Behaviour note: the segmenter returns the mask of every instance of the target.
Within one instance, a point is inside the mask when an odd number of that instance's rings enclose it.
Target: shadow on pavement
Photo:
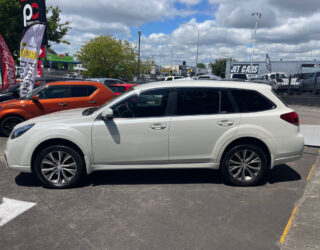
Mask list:
[[[155,170],[114,170],[98,171],[93,173],[86,177],[81,186],[114,185],[127,185],[150,184],[186,184],[207,183],[218,184],[223,183],[219,170],[205,169],[157,169]],[[266,182],[271,184],[276,183],[283,182],[296,181],[301,179],[301,176],[293,169],[287,165],[275,166],[268,174],[265,183],[259,184],[263,186]],[[17,185],[21,186],[32,187],[42,186],[33,174],[21,173],[15,177],[15,180]]]
[[[88,176],[83,185],[119,185],[154,184],[183,184],[206,183],[213,183],[217,184],[222,183],[222,179],[219,172],[220,171],[208,169],[154,169],[152,170],[115,170],[107,171],[95,172]]]
[[[32,187],[36,187],[41,186],[41,184],[35,176],[35,175],[28,173],[21,173],[17,175],[15,179],[16,184],[20,186]]]
[[[266,181],[271,184],[275,183],[284,182],[296,181],[301,179],[301,178],[300,174],[293,169],[287,165],[283,164],[283,165],[276,166],[271,170],[268,172],[267,176]]]

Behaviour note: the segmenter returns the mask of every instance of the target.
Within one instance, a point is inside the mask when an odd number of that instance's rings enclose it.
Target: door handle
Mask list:
[[[90,100],[89,103],[91,104],[95,104],[98,103],[94,100]]]
[[[229,120],[221,120],[223,121],[219,121],[218,124],[219,126],[226,127],[231,126],[235,123],[233,121]]]
[[[67,103],[59,103],[58,105],[62,107],[67,106]]]
[[[150,128],[156,130],[161,130],[166,128],[166,125],[164,124],[154,124],[150,125]]]

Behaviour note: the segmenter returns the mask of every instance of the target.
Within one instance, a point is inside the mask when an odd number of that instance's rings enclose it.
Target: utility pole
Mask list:
[[[198,36],[197,43],[197,47],[196,62],[196,75],[198,75],[198,60],[199,46],[199,29],[197,25],[195,24],[196,29],[197,27]]]
[[[138,30],[139,39],[138,46],[138,74],[137,79],[140,80],[140,50],[141,36],[141,32],[142,31]]]
[[[256,16],[255,28],[254,30],[253,45],[252,51],[251,64],[251,74],[252,72],[253,63],[254,51],[256,40],[256,32],[258,24],[258,20],[261,19],[262,14],[258,12],[254,12],[253,11],[252,16]]]

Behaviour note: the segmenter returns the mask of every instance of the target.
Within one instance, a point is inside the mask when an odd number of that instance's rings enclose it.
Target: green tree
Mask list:
[[[15,0],[0,0],[0,33],[4,38],[11,52],[15,59],[19,56],[19,52],[20,42],[22,37],[23,29],[22,10],[19,1]],[[54,7],[50,6],[47,9],[47,28],[48,40],[52,42],[59,43],[69,43],[62,38],[66,35],[70,28],[70,22],[61,23],[60,16],[61,11],[58,6]]]
[[[153,66],[155,65],[154,61],[151,61],[148,57],[145,61],[141,61],[141,66],[140,64],[141,70],[140,68],[140,73],[145,74],[151,74],[152,65]]]
[[[219,76],[223,78],[225,77],[225,74],[227,61],[236,61],[236,60],[230,57],[231,58],[220,58],[216,59],[214,63],[210,62],[209,65],[209,66],[211,69],[212,74]]]
[[[206,69],[207,68],[205,64],[203,63],[198,63],[197,66],[197,68],[202,69]]]
[[[132,47],[127,40],[119,40],[107,35],[99,36],[91,40],[87,44],[83,45],[76,55],[78,60],[82,62],[82,63],[87,70],[83,74],[88,77],[101,77],[124,78],[128,79],[132,77],[135,73],[137,67],[136,56]]]

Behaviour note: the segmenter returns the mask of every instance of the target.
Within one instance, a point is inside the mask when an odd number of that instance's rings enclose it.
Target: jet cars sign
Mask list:
[[[230,66],[230,73],[234,74],[235,73],[252,74],[258,74],[259,66],[259,64],[252,64],[252,67],[251,64],[233,64],[231,65]]]
[[[20,0],[21,6],[22,6],[23,24],[24,28],[25,28],[31,25],[40,23],[45,24],[46,22],[46,15],[45,0]]]

